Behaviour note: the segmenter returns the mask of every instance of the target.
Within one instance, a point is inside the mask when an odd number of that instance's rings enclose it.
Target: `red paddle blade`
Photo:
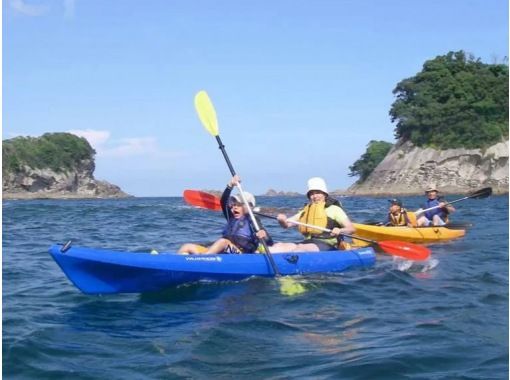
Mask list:
[[[211,194],[204,192],[196,190],[185,190],[183,195],[185,202],[193,206],[199,207],[212,210],[219,211],[221,210],[221,206],[219,198]]]
[[[388,254],[405,258],[411,260],[420,261],[427,260],[430,255],[430,250],[424,246],[418,245],[411,243],[399,241],[379,241],[377,244],[384,252]]]

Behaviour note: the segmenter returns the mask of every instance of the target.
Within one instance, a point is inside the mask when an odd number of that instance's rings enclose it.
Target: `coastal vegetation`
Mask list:
[[[367,146],[366,152],[351,166],[349,167],[350,171],[349,176],[358,176],[361,181],[365,180],[375,168],[384,158],[387,154],[393,145],[388,142],[371,140]]]
[[[18,137],[2,141],[2,156],[3,162],[2,169],[3,173],[18,172],[22,170],[23,166],[28,166],[34,169],[50,168],[56,172],[60,172],[70,170],[76,168],[81,161],[87,159],[93,159],[95,152],[86,139],[69,133],[47,133],[39,137]]]
[[[410,140],[416,146],[441,149],[458,148],[484,148],[508,138],[508,120],[509,114],[508,91],[509,74],[507,64],[486,64],[462,51],[457,51],[426,61],[421,72],[398,83],[393,92],[397,98],[391,107],[390,114],[392,122],[396,122],[395,137],[404,141]]]
[[[429,147],[440,150],[455,148],[473,149],[478,148],[486,148],[509,138],[509,104],[508,93],[509,73],[507,64],[487,64],[462,51],[448,53],[425,62],[421,71],[414,76],[400,81],[392,92],[397,97],[389,112],[392,122],[397,123],[394,132],[396,139],[403,143],[409,141],[419,147]],[[358,182],[363,182],[383,159],[393,145],[383,141],[370,141],[364,154],[350,168],[349,176],[359,176]]]

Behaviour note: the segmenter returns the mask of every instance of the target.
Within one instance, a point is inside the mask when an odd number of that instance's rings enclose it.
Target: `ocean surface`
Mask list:
[[[175,250],[185,242],[209,242],[218,237],[224,222],[220,213],[187,207],[181,198],[141,198],[118,200],[40,200],[3,202],[3,379],[14,379],[380,379],[507,379],[509,374],[508,295],[509,241],[508,196],[495,196],[485,199],[457,202],[453,221],[474,223],[463,239],[429,246],[433,255],[429,263],[412,265],[380,254],[374,268],[341,273],[308,276],[300,280],[308,291],[296,296],[281,295],[277,282],[271,279],[255,278],[240,282],[189,285],[150,294],[128,294],[101,296],[84,295],[73,286],[47,252],[51,244],[72,239],[75,245],[133,251],[155,250],[162,251]],[[345,197],[340,200],[354,221],[383,219],[388,205],[387,198]],[[306,200],[299,197],[257,197],[265,211],[296,211]],[[271,219],[263,222],[276,240],[294,241],[299,239],[298,232],[280,229]],[[411,211],[419,207],[421,197],[402,198]]]

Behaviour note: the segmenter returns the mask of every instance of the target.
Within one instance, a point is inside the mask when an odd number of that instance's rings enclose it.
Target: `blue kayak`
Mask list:
[[[123,252],[74,246],[69,244],[64,245],[57,244],[50,247],[49,251],[51,255],[72,283],[84,293],[89,294],[128,293],[140,293],[158,291],[166,288],[183,284],[203,281],[210,282],[243,280],[252,276],[273,277],[274,273],[265,254],[217,254],[185,255],[174,253],[153,253]],[[373,266],[375,262],[375,252],[370,246],[365,248],[346,251],[279,253],[272,254],[281,275],[296,275],[326,272],[339,272],[355,268],[361,268]]]

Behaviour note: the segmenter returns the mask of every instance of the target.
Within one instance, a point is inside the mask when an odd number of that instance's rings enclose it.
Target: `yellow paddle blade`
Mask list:
[[[216,114],[214,107],[209,97],[206,92],[202,90],[197,93],[194,100],[195,108],[201,122],[207,131],[213,136],[218,136],[219,132]]]
[[[280,284],[280,290],[281,294],[289,296],[291,296],[299,294],[306,292],[306,288],[302,285],[290,277],[279,277],[278,280]]]

